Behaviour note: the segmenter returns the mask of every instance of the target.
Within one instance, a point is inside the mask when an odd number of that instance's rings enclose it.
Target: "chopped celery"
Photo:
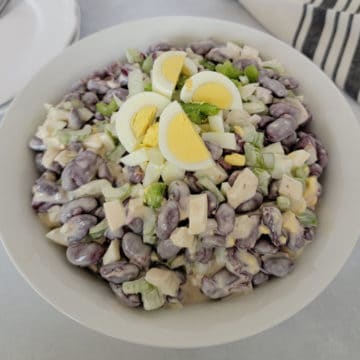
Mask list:
[[[221,191],[220,191],[217,187],[208,177],[204,176],[198,179],[197,183],[213,193],[219,202],[221,202],[225,200],[225,198]]]
[[[264,133],[262,132],[258,132],[254,129],[249,130],[251,131],[246,131],[243,140],[249,143],[258,148],[263,148],[264,140]]]
[[[96,110],[103,115],[109,117],[120,108],[115,100],[113,98],[109,104],[107,104],[103,102],[98,102],[96,105]]]
[[[191,121],[197,124],[203,124],[208,122],[208,116],[212,116],[217,115],[220,110],[217,106],[211,104],[205,103],[181,103],[181,105],[183,109],[188,116]]]
[[[90,227],[89,234],[92,239],[96,239],[101,238],[104,234],[107,228],[108,228],[108,224],[106,219],[104,219],[96,225],[91,228]]]
[[[152,91],[152,86],[151,82],[148,82],[144,83],[144,91]]]
[[[142,69],[146,74],[150,74],[151,70],[152,70],[153,64],[154,63],[152,55],[148,55],[150,56],[147,56],[142,65]]]
[[[240,80],[242,85],[245,85],[249,83],[249,80],[247,76],[246,75],[242,75],[239,77],[239,81]]]
[[[308,166],[307,165],[303,165],[303,166],[293,168],[292,172],[294,176],[295,177],[303,180],[304,181],[309,176],[310,172],[310,170]]]
[[[249,166],[259,166],[259,164],[262,164],[262,155],[259,149],[253,145],[249,143],[245,143],[244,148],[245,155],[246,159],[246,164]]]
[[[311,210],[310,209],[306,209],[302,214],[298,215],[297,216],[302,225],[306,227],[315,227],[318,225],[317,218],[316,214]]]
[[[268,107],[262,102],[256,98],[255,97],[250,99],[252,101],[243,103],[243,106],[246,111],[250,114],[263,114],[268,112]]]
[[[257,82],[258,81],[259,73],[257,67],[253,64],[246,66],[244,70],[245,74],[251,83]]]
[[[218,72],[226,76],[231,79],[238,79],[241,74],[242,76],[242,71],[241,71],[233,66],[233,64],[228,60],[227,60],[222,64],[217,64],[215,68],[216,72]]]
[[[129,197],[132,189],[130,184],[128,183],[125,184],[118,188],[108,187],[102,189],[102,192],[105,199],[105,201],[119,200],[122,201]]]
[[[144,91],[144,85],[143,72],[139,69],[135,69],[129,72],[128,79],[128,84],[129,96],[132,96],[136,94],[140,93]]]
[[[155,244],[156,242],[156,236],[155,232],[156,224],[156,216],[154,210],[148,207],[144,207],[142,216],[143,222],[143,242],[146,243],[151,244]]]
[[[164,194],[166,189],[166,184],[162,183],[153,183],[146,188],[144,194],[144,203],[152,208],[156,208],[160,207],[162,202],[164,198]]]
[[[85,125],[82,129],[78,130],[66,129],[58,130],[56,135],[58,139],[62,144],[66,145],[74,141],[81,141],[85,139],[86,137],[90,135],[92,130],[90,125]]]
[[[123,292],[126,294],[134,294],[146,292],[152,290],[154,287],[143,278],[141,278],[136,280],[124,282],[122,288]]]
[[[276,200],[277,205],[280,210],[284,212],[285,211],[289,210],[291,206],[291,203],[289,198],[285,196],[278,196]]]
[[[141,294],[144,308],[147,312],[148,311],[157,309],[161,307],[165,304],[165,296],[161,294],[157,288],[153,287],[154,288]]]
[[[266,170],[259,168],[254,168],[252,169],[254,173],[258,178],[259,181],[258,186],[259,190],[261,191],[263,195],[267,196],[268,194],[268,189],[271,177],[271,175]]]
[[[204,59],[200,61],[200,65],[202,65],[205,69],[213,71],[215,71],[216,66],[215,63],[212,62],[208,60]]]
[[[119,163],[121,158],[125,153],[126,151],[124,147],[120,144],[115,148],[115,149],[107,154],[107,159],[112,162],[117,163]]]
[[[126,52],[126,57],[129,63],[142,63],[142,62],[144,59],[144,57],[142,53],[138,50],[133,48],[128,48]]]

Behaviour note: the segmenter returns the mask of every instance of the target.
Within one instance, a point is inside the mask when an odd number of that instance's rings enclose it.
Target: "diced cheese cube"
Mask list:
[[[219,132],[223,133],[225,131],[224,128],[223,111],[221,110],[220,109],[219,113],[213,116],[209,116],[208,118],[209,124],[211,131],[215,132]]]
[[[179,247],[188,248],[192,247],[194,242],[194,235],[190,233],[188,228],[186,227],[180,227],[175,229],[172,233],[170,237],[171,240],[174,244],[175,245]]]
[[[113,240],[112,240],[109,246],[102,259],[103,265],[106,265],[112,263],[121,259],[120,250],[120,243],[119,239],[115,239]]]
[[[250,169],[246,168],[238,175],[233,185],[227,192],[227,196],[229,204],[235,209],[242,203],[248,200],[254,196],[256,192],[258,185],[258,178]]]
[[[288,154],[287,157],[291,159],[293,163],[293,167],[298,167],[303,166],[310,157],[310,155],[307,151],[303,150],[297,150]]]
[[[109,228],[113,231],[117,230],[119,228],[125,224],[126,220],[126,215],[125,208],[122,203],[118,200],[113,200],[115,201],[105,202],[104,204],[104,208],[105,216],[108,222]]]
[[[207,200],[207,194],[199,194],[197,195],[190,195],[189,200],[189,230],[190,234],[200,234],[206,230],[207,222],[208,209]]]
[[[280,183],[279,190],[279,194],[285,196],[286,196],[291,199],[301,199],[303,195],[303,186],[301,182],[287,175],[283,175]]]
[[[163,269],[156,268],[152,268],[148,270],[145,276],[145,280],[149,283],[157,287],[160,292],[165,295],[173,296],[177,296],[181,281],[178,275],[174,271]]]

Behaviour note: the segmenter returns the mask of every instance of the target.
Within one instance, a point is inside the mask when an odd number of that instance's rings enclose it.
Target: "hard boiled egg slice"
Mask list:
[[[161,54],[154,62],[152,71],[151,75],[152,81],[152,88],[154,91],[164,95],[168,97],[171,97],[174,90],[180,74],[183,68],[185,60],[186,53],[182,51],[168,51]]]
[[[148,129],[164,109],[168,105],[170,101],[168,98],[154,92],[143,92],[132,96],[122,105],[117,113],[112,116],[115,122],[117,135],[121,143],[129,153],[134,151],[141,142]]]
[[[186,57],[184,61],[184,64],[181,73],[185,75],[186,76],[191,76],[197,73],[198,72],[198,68],[195,62],[191,59],[187,57]]]
[[[160,117],[159,126],[159,148],[164,157],[171,163],[182,169],[189,170],[196,170],[208,168],[214,165],[211,155],[209,152],[200,136],[178,102],[174,101],[165,108]]]
[[[242,109],[242,100],[239,91],[233,82],[225,76],[219,73],[211,71],[202,71],[190,77],[185,83],[181,91],[180,97],[183,102],[207,103],[215,105],[221,109]]]

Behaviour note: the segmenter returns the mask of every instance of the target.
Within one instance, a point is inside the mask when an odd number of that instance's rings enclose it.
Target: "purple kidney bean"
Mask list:
[[[181,248],[175,245],[174,244],[171,239],[168,239],[162,240],[161,239],[157,241],[157,245],[156,249],[158,254],[160,258],[164,260],[168,260],[174,257],[178,254],[181,249]]]
[[[136,184],[141,183],[144,177],[144,172],[140,166],[136,165],[137,166],[127,166],[124,168],[127,173],[129,178],[129,182],[133,184]]]
[[[209,217],[214,214],[218,206],[218,201],[216,197],[212,192],[207,190],[207,191],[202,192],[205,193],[207,196],[208,214]]]
[[[229,205],[226,203],[222,203],[224,204],[221,204],[216,212],[215,217],[218,227],[218,232],[222,235],[226,235],[230,233],[234,228],[235,216],[235,212],[233,208]]]
[[[207,235],[201,238],[201,243],[203,247],[213,248],[218,247],[225,247],[226,243],[226,238],[225,236],[217,235]]]
[[[132,219],[131,222],[126,225],[130,228],[130,230],[136,234],[142,234],[143,230],[143,221],[141,218],[137,217],[136,217]]]
[[[88,233],[90,228],[97,224],[97,219],[95,216],[87,214],[81,214],[72,217],[65,223],[67,227],[67,240],[69,244],[75,242],[82,240]]]
[[[35,136],[30,140],[29,145],[30,149],[37,152],[42,152],[46,150],[46,147],[41,139]]]
[[[307,241],[313,241],[315,236],[315,229],[313,228],[305,228],[304,231],[304,239]]]
[[[279,196],[279,192],[280,182],[279,180],[273,180],[270,184],[269,188],[269,192],[268,196],[267,196],[269,200],[277,200],[275,199]]]
[[[98,207],[94,212],[93,210],[93,215],[97,217],[98,219],[102,220],[106,217],[105,216],[104,208],[102,206]]]
[[[68,163],[65,167],[61,175],[62,186],[64,190],[68,191],[76,189],[76,188],[89,182],[94,179],[98,169],[99,157],[94,153],[90,151],[84,151],[79,153],[76,158]]]
[[[82,101],[86,106],[97,105],[95,104],[99,102],[99,99],[96,93],[88,91],[89,92],[84,93],[81,98]]]
[[[205,144],[211,155],[214,160],[219,160],[223,153],[223,149],[219,146],[208,141],[205,141]]]
[[[103,179],[105,179],[112,183],[114,179],[105,161],[99,161],[98,171],[97,174],[98,178]]]
[[[291,90],[295,89],[299,87],[299,82],[294,78],[290,76],[281,76],[279,79],[279,80],[287,89]]]
[[[313,176],[320,177],[323,171],[323,168],[317,163],[313,163],[315,164],[310,165],[310,175]]]
[[[254,276],[252,280],[252,284],[255,286],[259,286],[268,281],[270,277],[269,276],[269,275],[262,272],[259,272]]]
[[[216,161],[218,165],[219,165],[226,171],[230,171],[232,169],[232,165],[228,164],[224,159],[225,158],[221,157]]]
[[[256,192],[256,193],[252,198],[241,204],[235,209],[236,213],[242,213],[254,211],[260,207],[263,201],[263,196],[260,192]]]
[[[286,97],[288,92],[284,85],[279,81],[274,79],[272,79],[266,76],[260,76],[259,79],[260,84],[264,87],[272,91],[275,96],[281,98]]]
[[[107,239],[112,240],[117,239],[121,239],[123,236],[124,235],[124,231],[122,227],[119,228],[113,231],[108,228],[105,232],[105,234],[104,234]]]
[[[151,52],[167,51],[172,49],[173,46],[170,44],[166,42],[161,42],[154,44],[150,46],[148,51]]]
[[[188,185],[190,189],[193,194],[199,193],[202,191],[202,187],[197,184],[198,179],[197,178],[193,173],[189,172],[185,173],[184,182]]]
[[[84,197],[68,202],[62,206],[60,214],[60,219],[62,223],[64,223],[74,216],[86,213],[89,213],[97,207],[97,202],[94,198],[90,197]]]
[[[66,255],[67,258],[70,263],[76,266],[85,267],[95,264],[100,260],[103,255],[105,251],[103,247],[97,243],[93,242],[88,243],[78,243],[72,244],[67,248]]]
[[[294,264],[292,260],[284,253],[278,253],[276,254],[270,255],[266,255],[262,256],[263,265],[264,271],[268,274],[273,275],[277,277],[283,277],[293,270],[294,266]]]
[[[161,206],[158,216],[157,220],[156,229],[156,233],[159,239],[163,240],[168,239],[173,231],[177,226],[179,222],[180,218],[180,214],[178,206],[176,201],[172,200],[168,200],[165,204]]]
[[[106,94],[106,93],[109,89],[105,81],[97,78],[93,78],[87,81],[87,88],[89,91],[96,92],[96,93],[101,95]]]
[[[279,76],[273,69],[267,68],[261,68],[260,71],[260,75],[263,76],[268,77],[274,79],[278,79],[279,77]]]
[[[37,153],[35,156],[35,165],[36,169],[40,174],[46,171],[46,169],[42,164],[43,153]]]
[[[258,124],[257,124],[260,129],[263,129],[269,124],[275,120],[275,118],[271,116],[265,115],[260,115],[261,119]]]
[[[111,89],[108,91],[107,92],[103,99],[103,100],[105,103],[109,103],[113,100],[114,96],[123,101],[125,101],[128,95],[128,89],[120,88],[116,88],[118,89]]]
[[[101,266],[100,270],[100,274],[103,278],[112,283],[120,284],[126,281],[130,281],[135,279],[138,275],[140,270],[136,265],[129,263],[125,261],[118,261],[116,262]]]
[[[294,128],[296,127],[294,119],[289,117],[281,117],[276,120],[270,123],[266,128],[266,135],[268,139],[272,142],[279,142],[287,138],[293,134],[294,132]]]
[[[229,57],[224,50],[224,47],[214,47],[205,55],[206,59],[210,60],[211,61],[223,63],[224,61],[229,59]]]
[[[75,108],[73,108],[70,112],[68,120],[68,128],[76,130],[80,129],[83,125],[83,122],[80,117],[78,110]]]
[[[142,238],[138,235],[129,232],[124,235],[122,239],[122,249],[129,260],[133,263],[137,265],[142,268],[148,268],[150,264],[151,246],[147,245],[142,242]]]
[[[234,186],[233,185],[236,180],[236,179],[241,172],[240,170],[236,170],[232,172],[228,179],[228,184],[229,182],[230,186]]]
[[[195,253],[196,254],[190,254],[188,248],[185,253],[185,254],[188,261],[193,262],[204,264],[207,264],[213,257],[213,248],[208,247],[204,246],[200,246]]]
[[[282,234],[282,215],[280,211],[277,207],[273,206],[264,206],[262,209],[262,220],[263,224],[269,228],[270,232],[269,236],[271,240],[275,246],[279,246],[281,245],[279,241],[279,239]]]
[[[225,297],[233,293],[238,292],[244,292],[250,289],[251,285],[247,282],[231,273],[225,269],[222,269],[215,274],[211,276],[204,276],[202,280],[201,287],[201,291],[208,297],[212,299],[217,299]]]
[[[123,292],[122,287],[122,285],[120,284],[109,283],[110,287],[122,303],[128,306],[133,308],[138,307],[141,305],[141,301],[140,296],[139,294],[133,294],[127,295]]]
[[[285,147],[290,147],[296,144],[297,140],[297,135],[295,131],[293,131],[293,133],[287,137],[285,139],[281,140],[281,144]]]
[[[270,254],[274,254],[278,252],[278,248],[270,242],[267,238],[263,237],[261,237],[256,243],[253,250],[258,254],[263,254],[261,255]]]
[[[210,50],[216,46],[215,42],[214,41],[210,39],[208,39],[204,40],[196,41],[190,44],[190,47],[194,53],[201,55],[206,55]]]

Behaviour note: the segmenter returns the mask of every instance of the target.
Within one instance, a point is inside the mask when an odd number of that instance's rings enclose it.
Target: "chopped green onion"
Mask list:
[[[185,83],[188,78],[188,77],[183,74],[180,74],[178,81],[176,85],[176,89],[182,89],[182,87],[183,87]]]
[[[256,82],[258,81],[259,73],[257,67],[253,64],[246,66],[244,70],[245,74],[251,83],[252,82]]]
[[[166,184],[162,183],[153,183],[146,188],[144,194],[144,203],[152,208],[156,208],[160,207],[162,202],[164,198],[164,194],[166,189]]]
[[[152,55],[149,55],[144,61],[142,65],[142,69],[146,74],[150,74],[151,70],[152,70],[153,64],[154,63]]]
[[[284,212],[285,211],[289,210],[291,205],[290,200],[288,197],[284,196],[278,196],[276,200],[277,205],[280,210]]]
[[[242,71],[241,71],[233,66],[233,64],[228,60],[227,60],[222,64],[217,64],[215,68],[216,72],[218,72],[226,76],[231,79],[238,79],[241,74],[242,76]]]
[[[310,209],[306,209],[305,212],[297,216],[297,217],[303,226],[308,227],[315,227],[318,225],[317,218],[316,214],[311,210]]]
[[[205,69],[209,70],[214,71],[216,66],[215,63],[212,62],[208,60],[204,59],[200,61],[200,63]]]
[[[193,122],[197,124],[203,124],[208,122],[208,116],[212,116],[217,114],[219,112],[219,108],[216,106],[211,104],[205,103],[181,103],[181,105],[183,109],[190,119]]]

